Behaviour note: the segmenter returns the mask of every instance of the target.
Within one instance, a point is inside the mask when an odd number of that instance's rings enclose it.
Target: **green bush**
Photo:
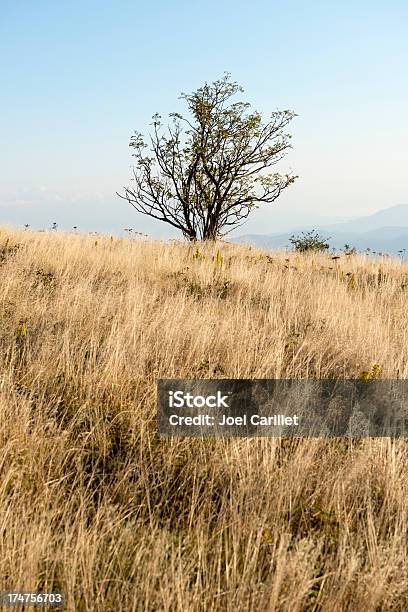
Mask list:
[[[331,238],[324,238],[318,234],[315,230],[312,230],[308,232],[303,232],[297,236],[292,235],[289,240],[293,246],[295,251],[301,252],[314,251],[325,251],[329,249],[329,245],[328,241]]]

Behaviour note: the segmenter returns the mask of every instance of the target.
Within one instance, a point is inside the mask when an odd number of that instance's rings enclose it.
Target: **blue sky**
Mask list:
[[[189,92],[229,71],[245,90],[245,98],[266,115],[277,108],[291,108],[299,114],[292,124],[293,150],[280,166],[280,170],[293,169],[301,178],[272,205],[258,210],[243,231],[270,233],[287,224],[321,215],[333,218],[364,214],[397,204],[408,203],[406,150],[408,139],[408,123],[405,112],[408,95],[407,64],[408,57],[407,2],[303,2],[243,1],[163,2],[64,0],[0,0],[0,173],[0,222],[46,227],[54,221],[67,229],[75,225],[85,230],[117,231],[127,226],[162,237],[168,233],[165,225],[137,214],[127,203],[117,198],[114,193],[129,182],[132,157],[128,144],[133,130],[147,131],[152,114],[184,110],[178,96],[181,91]]]

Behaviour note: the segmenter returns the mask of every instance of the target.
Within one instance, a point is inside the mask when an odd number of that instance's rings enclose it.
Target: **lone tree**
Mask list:
[[[260,204],[273,202],[297,177],[291,174],[281,175],[268,170],[279,162],[291,147],[289,134],[284,131],[296,113],[288,110],[273,112],[269,121],[263,124],[261,114],[256,111],[249,112],[250,104],[239,101],[232,104],[230,98],[244,90],[225,73],[223,78],[200,88],[191,94],[181,94],[180,98],[187,103],[189,114],[187,118],[177,113],[170,113],[170,125],[163,131],[160,114],[153,115],[153,127],[149,148],[141,133],[135,132],[130,142],[136,162],[133,171],[132,186],[124,189],[124,194],[116,194],[128,201],[137,211],[167,223],[178,229],[190,240],[217,239],[242,224],[252,210]]]

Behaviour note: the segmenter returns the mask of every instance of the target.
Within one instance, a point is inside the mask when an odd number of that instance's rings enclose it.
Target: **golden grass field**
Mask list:
[[[373,372],[383,378],[408,378],[408,266],[394,258],[369,259],[365,256],[302,255],[264,252],[223,242],[208,246],[44,232],[0,230],[1,309],[0,476],[0,590],[64,590],[70,611],[253,611],[348,610],[353,611],[408,610],[407,536],[408,532],[408,447],[405,440],[379,439],[352,440],[226,439],[162,439],[157,435],[155,392],[156,378],[277,378],[310,377],[359,378]]]

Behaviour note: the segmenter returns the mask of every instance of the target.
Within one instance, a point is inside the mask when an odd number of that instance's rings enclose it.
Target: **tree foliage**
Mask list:
[[[292,235],[289,239],[293,246],[295,250],[299,252],[316,251],[324,251],[328,250],[330,246],[328,242],[329,238],[325,238],[319,235],[316,230],[312,230],[307,232],[303,232],[297,236]]]
[[[272,112],[269,122],[263,123],[260,112],[250,110],[250,104],[242,101],[232,102],[231,98],[243,90],[236,82],[232,82],[228,73],[221,79],[203,86],[190,94],[183,93],[180,97],[188,105],[188,117],[177,113],[170,113],[170,122],[165,129],[159,115],[155,113],[148,145],[141,133],[135,132],[130,142],[135,160],[131,187],[124,187],[124,194],[117,194],[129,202],[139,212],[168,223],[182,232],[190,240],[218,238],[240,225],[260,203],[272,203],[297,177],[290,173],[282,175],[271,170],[284,156],[290,147],[290,135],[284,131],[296,113],[288,110]]]

